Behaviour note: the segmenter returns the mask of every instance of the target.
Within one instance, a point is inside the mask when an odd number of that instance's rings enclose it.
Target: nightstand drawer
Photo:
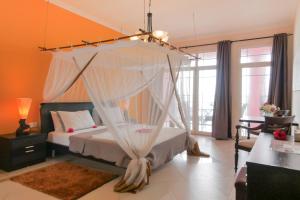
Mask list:
[[[47,134],[37,133],[32,133],[28,135],[17,136],[13,133],[9,134],[0,135],[0,168],[6,171],[14,170],[34,164],[45,161],[46,157],[46,140]]]
[[[28,145],[29,146],[20,147],[16,149],[13,149],[12,151],[12,155],[15,156],[21,156],[31,154],[35,152],[42,151],[42,152],[46,152],[46,144],[44,141],[43,143]]]
[[[44,143],[46,139],[44,138],[47,137],[43,134],[33,137],[24,138],[15,140],[11,143],[12,147],[11,146],[12,150],[28,147],[27,148],[31,146],[35,146],[35,145],[40,143]]]
[[[30,152],[25,155],[16,156],[12,158],[12,169],[16,169],[27,166],[43,161],[46,159],[46,152],[44,151],[32,151],[34,152]]]

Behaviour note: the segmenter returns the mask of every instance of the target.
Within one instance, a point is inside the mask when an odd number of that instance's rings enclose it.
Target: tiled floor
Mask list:
[[[128,194],[130,193],[121,194],[113,192],[113,186],[118,179],[112,181],[81,198],[83,200],[97,200],[101,199],[106,200],[191,200],[235,200],[234,180],[235,176],[233,168],[233,158],[234,142],[230,140],[226,141],[217,141],[209,137],[197,136],[201,149],[211,154],[211,158],[205,158],[187,157],[185,152],[177,156],[169,163],[159,169],[154,171],[150,179],[150,184],[142,191],[136,194]],[[58,158],[51,159],[44,163],[12,172],[8,173],[0,171],[0,200],[21,200],[26,199],[50,200],[55,198],[23,186],[17,183],[7,180],[12,176],[23,173],[27,171],[35,169],[64,160],[71,160],[74,162],[79,162],[91,166],[116,172],[117,173],[122,173],[122,170],[108,165],[92,161],[88,161],[84,159],[80,159],[70,156],[66,156]],[[240,152],[241,164],[245,161],[247,154],[246,152]]]

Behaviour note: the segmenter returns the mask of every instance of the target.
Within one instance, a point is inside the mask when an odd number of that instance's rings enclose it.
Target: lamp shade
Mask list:
[[[19,113],[21,119],[27,119],[27,118],[31,104],[32,100],[31,98],[17,98],[17,102]]]
[[[119,107],[120,107],[122,111],[127,111],[129,107],[130,103],[129,99],[123,99],[119,101]]]

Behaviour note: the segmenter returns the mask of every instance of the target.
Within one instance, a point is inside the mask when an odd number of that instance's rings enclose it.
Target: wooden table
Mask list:
[[[240,118],[239,121],[240,122],[244,122],[249,124],[252,123],[264,123],[265,119],[265,118],[261,116],[259,117],[248,116],[244,116]]]
[[[258,117],[248,116],[244,116],[240,118],[239,121],[239,122],[243,123],[247,123],[247,126],[250,127],[251,127],[251,123],[255,123],[262,124],[265,122],[265,117],[260,116]],[[294,122],[293,121],[292,126],[294,126],[298,127],[300,125],[296,122]],[[250,139],[250,135],[248,130],[247,138]]]
[[[248,123],[248,127],[250,127],[251,123],[259,123],[261,124],[265,122],[265,118],[261,116],[257,117],[249,116],[243,116],[245,117],[241,117],[239,120],[239,122],[243,122]],[[293,122],[292,125],[294,126],[298,126],[299,124],[297,122]]]
[[[300,154],[278,152],[271,149],[271,143],[273,139],[272,134],[264,133],[260,133],[260,134],[246,162],[247,166],[247,192],[248,200],[256,200],[260,199],[267,200],[289,200],[300,199]]]

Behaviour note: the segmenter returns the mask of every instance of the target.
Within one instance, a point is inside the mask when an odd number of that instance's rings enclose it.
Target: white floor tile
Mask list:
[[[206,200],[235,200],[235,195],[234,182],[235,176],[233,168],[234,148],[234,143],[232,140],[224,141],[217,141],[212,138],[208,137],[197,136],[198,142],[202,150],[210,154],[211,158],[205,158],[189,157],[185,152],[177,156],[170,162],[152,173],[150,180],[150,185],[148,185],[141,191],[136,194],[124,193],[121,194],[113,192],[113,186],[118,180],[118,178],[106,184],[81,198],[81,200],[97,200],[101,199],[110,200],[197,200],[201,199]],[[110,169],[119,174],[125,170],[112,168],[111,166],[104,164],[77,158],[73,156],[65,156],[59,158],[51,159],[43,163],[9,173],[0,171],[0,200],[14,200],[27,199],[50,200],[55,198],[8,180],[11,177],[29,171],[65,160],[70,160],[93,167],[98,167],[105,170]],[[244,163],[247,153],[240,152],[240,163]]]

